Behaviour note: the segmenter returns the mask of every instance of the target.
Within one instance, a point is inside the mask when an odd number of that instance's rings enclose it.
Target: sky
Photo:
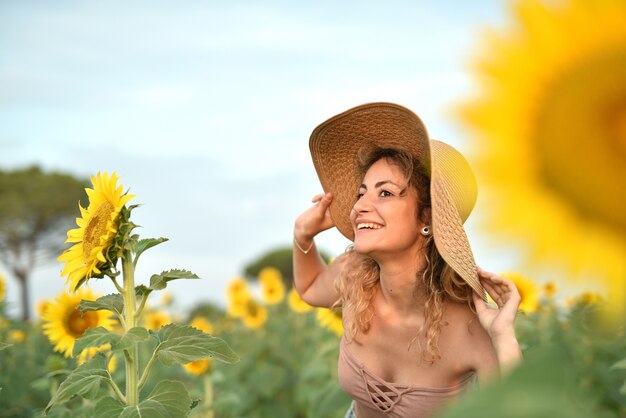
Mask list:
[[[314,2],[260,1],[219,2],[215,1],[53,2],[0,1],[0,170],[12,170],[36,164],[48,171],[60,171],[86,178],[100,171],[116,172],[141,206],[132,213],[142,238],[166,236],[171,240],[143,254],[137,272],[137,283],[147,283],[151,274],[180,267],[198,274],[202,280],[172,282],[169,287],[179,308],[188,309],[201,301],[223,304],[226,283],[243,272],[243,267],[271,249],[291,244],[295,217],[310,206],[310,198],[321,191],[308,151],[308,138],[317,124],[351,107],[371,101],[390,101],[409,107],[423,119],[431,136],[468,151],[470,138],[451,117],[452,107],[470,95],[474,86],[469,67],[484,28],[501,26],[508,16],[505,0],[443,1],[318,1]],[[37,266],[31,281],[31,304],[59,293],[63,288],[59,262]],[[470,217],[466,226],[479,264],[487,269],[499,269],[516,256],[512,252],[495,253],[482,247],[483,238]],[[334,229],[319,235],[317,246],[336,256],[350,243]],[[17,283],[0,264],[0,269],[7,277],[9,312],[19,312]],[[110,282],[90,281],[101,294],[113,292]]]

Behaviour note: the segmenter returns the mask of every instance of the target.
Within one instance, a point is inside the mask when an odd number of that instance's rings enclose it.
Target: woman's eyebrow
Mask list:
[[[381,181],[380,181],[375,184],[375,188],[378,188],[386,184],[391,184],[401,189],[402,187],[396,183],[390,180],[383,180]],[[367,186],[365,184],[361,184],[359,187],[367,190]]]

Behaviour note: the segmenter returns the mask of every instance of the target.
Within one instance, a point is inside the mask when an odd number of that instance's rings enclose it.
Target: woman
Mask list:
[[[454,398],[477,377],[480,382],[514,365],[521,356],[514,330],[514,319],[521,298],[512,282],[477,268],[462,225],[473,208],[476,197],[476,184],[469,165],[458,151],[442,142],[430,140],[420,119],[408,109],[391,103],[372,103],[353,108],[326,121],[315,129],[310,140],[312,157],[325,194],[314,197],[314,205],[296,219],[294,233],[294,271],[295,285],[303,300],[314,306],[342,307],[345,332],[340,345],[339,377],[342,387],[354,400],[347,417],[369,418],[382,417],[428,417],[448,400]],[[351,248],[328,267],[317,253],[313,239],[318,233],[334,226],[354,243]],[[491,310],[485,302],[485,289],[499,306]]]

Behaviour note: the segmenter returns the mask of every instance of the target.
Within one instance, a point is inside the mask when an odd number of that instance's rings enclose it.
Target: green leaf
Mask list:
[[[611,366],[611,370],[626,370],[626,358],[619,361]]]
[[[124,409],[124,405],[116,399],[109,397],[104,397],[98,401],[94,409],[95,414],[93,418],[118,418]]]
[[[120,339],[112,345],[112,350],[116,351],[130,348],[136,343],[147,340],[150,336],[149,332],[145,328],[139,327],[134,327],[120,337]]]
[[[177,381],[170,381],[166,380],[158,383],[146,400],[157,402],[161,405],[163,405],[171,417],[185,417],[189,414],[192,402],[184,385]]]
[[[108,372],[106,370],[106,356],[101,353],[97,353],[93,358],[75,369],[61,384],[56,392],[44,410],[45,415],[53,405],[63,403],[78,395],[87,398],[91,398],[98,394],[101,383],[109,378]]]
[[[152,292],[153,290],[149,288],[144,285],[139,285],[135,287],[135,292],[136,296],[141,297],[145,294],[148,294]]]
[[[136,243],[135,248],[135,253],[134,264],[136,265],[137,261],[142,253],[150,248],[151,248],[164,242],[168,241],[168,238],[161,237],[159,238],[149,238],[140,240]]]
[[[116,342],[120,340],[121,336],[108,330],[103,327],[95,327],[97,328],[88,329],[81,338],[75,341],[73,352],[73,356],[76,356],[86,348],[93,347],[99,347],[106,344],[110,344],[113,346]]]
[[[167,287],[167,282],[172,280],[179,279],[199,279],[199,277],[190,271],[178,269],[171,269],[173,270],[163,272],[159,274],[155,274],[151,276],[150,283],[150,289],[157,290],[161,290]]]
[[[219,338],[210,335],[191,327],[177,324],[170,324],[160,329],[155,335],[159,344],[156,349],[157,358],[165,365],[170,365],[174,363],[184,364],[208,357],[213,357],[221,361],[228,363],[234,363],[240,360],[238,355],[232,351],[226,342]]]
[[[101,297],[94,301],[82,300],[79,305],[79,309],[84,312],[86,311],[103,310],[108,310],[113,312],[121,316],[124,306],[123,298],[121,294],[109,294]]]
[[[192,402],[183,384],[175,381],[160,381],[148,397],[135,406],[125,406],[116,399],[109,397],[102,398],[97,404],[95,408],[96,414],[93,418],[172,418],[187,417],[190,411]]]
[[[8,344],[3,342],[0,342],[0,351],[12,346],[12,344]]]

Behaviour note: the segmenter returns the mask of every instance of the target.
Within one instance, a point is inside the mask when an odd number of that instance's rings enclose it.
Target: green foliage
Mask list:
[[[150,279],[150,284],[149,288],[152,290],[161,290],[166,288],[168,282],[172,280],[181,279],[199,279],[199,277],[190,271],[178,269],[172,269],[172,270],[161,272],[163,273],[152,275]]]
[[[67,378],[61,384],[58,390],[45,408],[44,414],[55,404],[63,403],[69,400],[75,396],[81,396],[87,399],[94,399],[100,392],[101,383],[111,379],[106,369],[106,357],[103,353],[98,353],[90,360],[73,370]]]
[[[251,280],[256,280],[261,270],[266,267],[273,267],[277,269],[281,272],[285,286],[290,289],[293,281],[293,254],[292,247],[281,247],[276,249],[268,251],[255,260],[251,262],[244,267],[244,273],[246,277]],[[329,257],[325,252],[320,251],[322,258],[328,262]]]
[[[226,363],[234,363],[240,360],[239,358],[224,341],[220,338],[209,335],[192,327],[176,324],[171,324],[161,328],[158,332],[153,332],[153,336],[157,339],[158,343],[155,353],[157,357],[164,365],[169,366],[175,363],[184,364],[205,358],[210,356]]]
[[[134,265],[136,266],[138,260],[141,254],[145,251],[151,248],[164,242],[168,241],[168,238],[161,237],[156,239],[154,238],[142,239],[138,241],[134,247]]]
[[[99,400],[95,408],[95,418],[140,418],[144,417],[157,418],[161,418],[184,417],[188,416],[192,403],[186,389],[180,382],[172,381],[163,381],[158,383],[155,388],[146,399],[142,401],[136,406],[126,406],[114,398],[106,397]]]
[[[108,310],[120,316],[123,312],[124,304],[123,300],[122,295],[118,293],[119,294],[111,294],[100,297],[94,301],[85,300],[81,300],[79,305],[79,309],[84,312],[89,311],[104,310]]]

